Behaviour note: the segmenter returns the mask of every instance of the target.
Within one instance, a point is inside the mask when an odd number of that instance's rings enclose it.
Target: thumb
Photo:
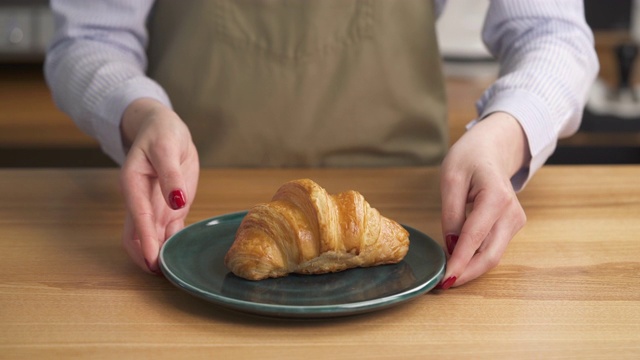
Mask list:
[[[161,191],[168,206],[175,211],[185,207],[189,199],[185,182],[181,169],[180,162],[181,157],[176,150],[168,150],[165,146],[163,151],[154,151],[150,158],[150,160],[157,174]]]

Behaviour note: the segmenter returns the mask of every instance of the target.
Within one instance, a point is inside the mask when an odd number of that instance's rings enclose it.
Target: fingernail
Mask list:
[[[445,290],[449,289],[455,282],[457,279],[457,277],[453,276],[450,277],[445,280],[445,281],[440,283],[437,287],[438,289]]]
[[[450,256],[452,254],[457,244],[459,237],[458,235],[456,235],[450,234],[446,236],[446,242],[447,250]]]
[[[181,190],[175,190],[170,193],[169,198],[169,202],[172,209],[177,210],[182,208],[185,206],[186,202],[184,194]]]
[[[148,269],[153,273],[157,275],[161,275],[162,273],[159,269],[152,267],[150,262],[146,259],[145,258],[145,262]]]

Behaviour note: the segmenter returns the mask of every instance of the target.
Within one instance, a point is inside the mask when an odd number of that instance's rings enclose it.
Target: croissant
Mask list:
[[[400,262],[407,253],[409,245],[409,234],[400,224],[383,216],[365,200],[361,194],[352,190],[330,196],[321,186],[308,179],[289,181],[279,188],[270,202],[257,205],[250,209],[238,228],[234,241],[224,259],[225,265],[237,276],[251,280],[259,280],[271,277],[282,277],[291,273],[316,274],[335,272],[357,267],[367,267]]]

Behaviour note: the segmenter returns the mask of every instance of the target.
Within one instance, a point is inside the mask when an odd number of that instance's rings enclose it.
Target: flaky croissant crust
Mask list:
[[[361,194],[355,191],[348,191],[330,196],[323,188],[310,179],[301,179],[288,182],[280,187],[270,202],[257,205],[250,209],[238,228],[235,240],[225,257],[225,264],[235,275],[252,280],[284,276],[290,273],[317,274],[341,271],[349,268],[374,266],[384,264],[396,263],[402,260],[408,251],[409,243],[408,232],[396,222],[382,216],[376,209],[371,207]]]

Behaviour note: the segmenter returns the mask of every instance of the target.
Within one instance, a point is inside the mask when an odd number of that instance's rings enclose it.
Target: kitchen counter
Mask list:
[[[497,269],[462,287],[428,293],[401,305],[368,314],[321,320],[282,320],[248,315],[218,307],[180,290],[163,277],[148,275],[136,267],[121,247],[123,208],[115,169],[0,169],[0,186],[3,190],[0,212],[0,358],[148,358],[293,359],[472,358],[639,358],[640,346],[640,166],[548,166],[542,169],[519,196],[528,217],[528,225],[515,236]],[[188,223],[244,209],[269,199],[280,184],[293,178],[310,177],[332,192],[356,188],[383,214],[418,229],[436,239],[441,240],[438,168],[406,168],[398,169],[374,169],[204,170]]]

